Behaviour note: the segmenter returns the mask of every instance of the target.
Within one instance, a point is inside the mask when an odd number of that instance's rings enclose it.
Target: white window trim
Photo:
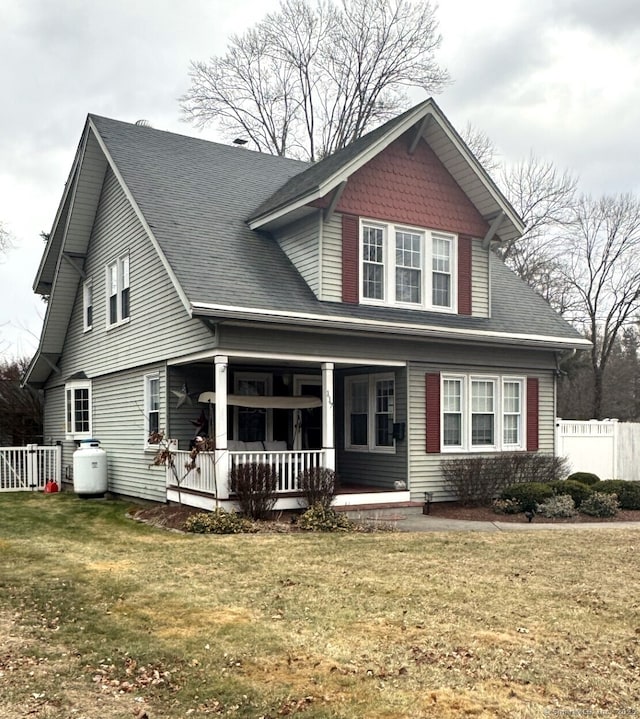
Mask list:
[[[394,405],[393,422],[395,422],[397,401],[396,389],[397,385],[395,373],[378,373],[372,374],[349,375],[345,377],[344,386],[345,405],[344,426],[344,442],[346,451],[391,454],[396,454],[396,440],[392,439],[392,445],[386,446],[379,446],[375,444],[376,391],[376,385],[378,381],[392,380],[394,384]],[[350,443],[351,425],[351,385],[356,382],[362,382],[368,380],[367,434],[368,440],[368,445],[355,445]]]
[[[131,307],[130,303],[131,297],[131,273],[130,256],[127,251],[107,264],[105,270],[106,302],[106,324],[107,330],[113,328],[126,324],[130,321]],[[129,290],[129,314],[126,318],[122,316],[122,293],[125,288],[124,283],[123,263],[125,259],[128,261],[128,270],[129,280],[126,286]],[[116,304],[116,321],[111,323],[111,315],[110,311],[111,299],[111,268],[115,266],[116,270],[117,281]]]
[[[426,310],[451,314],[457,314],[458,295],[457,248],[457,235],[450,233],[412,226],[400,223],[387,223],[360,217],[359,227],[358,246],[359,277],[358,282],[359,300],[361,304],[398,307],[402,308]],[[422,263],[421,267],[422,281],[421,294],[423,300],[419,303],[400,302],[395,299],[396,292],[395,281],[396,270],[395,255],[395,232],[407,232],[420,235],[422,239]],[[383,287],[385,296],[383,300],[365,297],[363,290],[364,265],[363,248],[363,232],[365,226],[383,229],[384,280]],[[433,282],[433,269],[432,250],[434,238],[450,241],[451,252],[450,263],[450,280],[451,306],[434,305],[432,296]]]
[[[92,278],[88,278],[83,284],[83,329],[85,333],[92,330],[95,310],[93,294],[93,283]],[[92,309],[92,321],[90,324],[88,321],[87,311],[90,305]],[[91,303],[89,305],[89,299],[91,299]]]
[[[241,372],[234,373],[234,393],[239,395],[239,380],[252,380],[265,381],[265,387],[266,395],[272,395],[273,389],[273,375],[269,373]],[[273,409],[266,409],[266,417],[265,438],[264,442],[269,442],[273,441]],[[233,414],[233,436],[237,441],[239,434],[239,416],[240,406],[235,406]]]
[[[157,450],[159,443],[151,443],[148,441],[150,434],[151,393],[150,388],[151,381],[158,380],[158,431],[160,431],[160,401],[161,395],[160,376],[157,372],[144,375],[144,425],[145,433],[143,441],[143,445],[145,449],[150,449]]]
[[[67,440],[79,440],[92,438],[92,389],[90,380],[73,380],[65,384],[65,435]],[[75,391],[83,389],[88,389],[89,430],[85,432],[75,432],[75,419],[74,415],[75,401]],[[71,407],[69,405],[69,400],[68,393],[72,392]]]
[[[440,450],[442,454],[461,453],[478,453],[508,451],[526,451],[527,421],[527,384],[525,376],[481,374],[468,374],[442,373],[440,380],[440,395],[441,399],[440,418]],[[494,385],[494,445],[473,445],[471,424],[472,408],[471,386],[473,381],[491,381]],[[444,445],[444,409],[442,400],[445,380],[462,380],[462,445]],[[503,389],[506,382],[516,382],[520,384],[520,441],[516,444],[508,444],[504,442],[504,408]]]

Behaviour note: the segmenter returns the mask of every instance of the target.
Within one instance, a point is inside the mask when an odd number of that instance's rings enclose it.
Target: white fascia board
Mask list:
[[[187,312],[190,312],[191,305],[169,262],[166,257],[159,244],[145,217],[124,180],[115,162],[111,156],[105,143],[101,137],[99,132],[89,117],[89,124],[110,166],[122,188],[135,213],[152,243],[180,298]]]
[[[211,360],[218,355],[223,355],[227,357],[234,357],[257,360],[264,360],[300,362],[305,362],[317,365],[327,362],[332,362],[336,364],[351,364],[359,366],[366,365],[392,367],[405,367],[408,363],[403,360],[388,360],[372,359],[368,357],[343,357],[296,354],[266,352],[239,350],[226,350],[218,349],[192,354],[167,361],[167,366],[178,366],[201,361]]]
[[[409,129],[419,120],[430,113],[431,99],[416,107],[414,112],[410,115],[400,124],[381,137],[374,143],[370,145],[358,155],[344,165],[315,189],[303,196],[269,213],[248,223],[250,229],[255,230],[313,201],[321,198],[340,184],[347,181],[349,177]]]
[[[201,315],[243,320],[263,320],[288,325],[302,325],[324,327],[330,330],[360,330],[378,333],[422,336],[461,340],[475,339],[495,343],[524,344],[528,346],[539,345],[550,345],[555,348],[591,347],[591,342],[583,338],[573,339],[565,337],[468,329],[444,327],[336,316],[318,315],[306,313],[273,311],[259,308],[250,308],[202,303],[192,303],[192,315]]]

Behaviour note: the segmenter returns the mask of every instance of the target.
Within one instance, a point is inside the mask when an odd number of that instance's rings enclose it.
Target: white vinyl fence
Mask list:
[[[0,492],[13,491],[42,491],[49,480],[56,481],[60,486],[61,476],[61,447],[55,446],[46,446],[28,445],[24,447],[18,447],[0,448]]]
[[[588,421],[558,420],[556,424],[556,455],[567,457],[571,466],[570,472],[582,471],[595,473],[602,479],[620,479],[640,481],[640,423],[621,423],[616,420]]]

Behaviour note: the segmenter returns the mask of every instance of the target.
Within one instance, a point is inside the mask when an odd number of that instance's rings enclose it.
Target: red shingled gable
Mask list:
[[[421,227],[478,237],[482,237],[487,233],[488,225],[425,141],[419,142],[413,155],[409,155],[407,150],[408,136],[403,136],[394,142],[350,177],[336,208],[340,212],[382,220],[399,222]],[[324,205],[326,202],[312,204]]]

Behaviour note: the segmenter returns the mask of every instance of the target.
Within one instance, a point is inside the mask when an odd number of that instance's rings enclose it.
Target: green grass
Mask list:
[[[68,494],[52,495],[0,495],[0,705],[4,719],[32,716],[48,719],[132,717],[143,708],[151,719],[197,716],[275,717],[299,714],[310,719],[334,717],[548,717],[569,711],[613,716],[640,709],[640,530],[625,529],[510,533],[275,535],[193,536],[162,531],[127,520],[125,503],[80,501]]]

